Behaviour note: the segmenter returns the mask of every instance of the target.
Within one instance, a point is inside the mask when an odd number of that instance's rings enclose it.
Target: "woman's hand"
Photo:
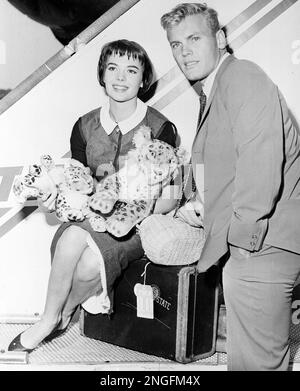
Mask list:
[[[57,191],[56,189],[49,193],[45,194],[37,199],[38,205],[42,210],[49,212],[53,212],[55,209],[55,203],[57,195]]]
[[[178,209],[176,216],[185,222],[195,227],[199,227],[203,226],[203,220],[202,216],[203,208],[203,204],[199,201],[196,199],[192,200],[191,200]]]
[[[167,185],[163,188],[161,196],[157,199],[153,213],[158,214],[165,214],[171,211],[176,207],[178,200],[180,196],[180,187],[175,185]]]

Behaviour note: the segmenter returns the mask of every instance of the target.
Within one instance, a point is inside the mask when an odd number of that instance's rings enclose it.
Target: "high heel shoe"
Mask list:
[[[72,313],[71,313],[69,321],[67,325],[62,329],[59,327],[61,327],[62,321],[61,320],[58,324],[48,336],[44,338],[43,342],[49,342],[65,333],[68,328],[71,321],[77,309],[77,306]]]
[[[45,337],[43,341],[45,342],[49,342],[63,334],[66,330],[68,326],[63,329],[60,328],[62,322],[60,321],[58,324],[47,337]]]
[[[22,345],[21,340],[21,335],[24,333],[20,333],[13,339],[8,347],[7,351],[18,351],[30,353],[31,352],[35,349],[33,348],[27,348]]]

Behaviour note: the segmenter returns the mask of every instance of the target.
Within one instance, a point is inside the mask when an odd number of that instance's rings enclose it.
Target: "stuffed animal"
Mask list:
[[[93,179],[90,173],[90,169],[86,167],[76,160],[74,159],[70,159],[69,164],[65,166],[63,172],[65,179],[58,184],[57,195],[55,205],[55,209],[56,215],[60,221],[64,222],[73,221],[83,221],[89,213],[90,211],[88,204],[89,202],[89,195],[92,194],[94,185]]]
[[[51,194],[56,194],[58,184],[64,181],[64,175],[62,167],[56,167],[52,159],[49,155],[43,155],[40,160],[40,165],[36,164],[29,166],[28,174],[24,176],[16,176],[13,186],[13,191],[19,202],[24,203],[28,198],[35,197],[43,197],[47,198]]]
[[[121,237],[125,235],[137,224],[151,213],[156,200],[161,194],[162,189],[173,178],[177,175],[179,167],[184,163],[186,159],[184,150],[172,148],[169,144],[157,139],[152,140],[151,135],[151,129],[143,125],[135,134],[133,140],[135,148],[128,152],[126,157],[125,164],[119,171],[104,178],[96,187],[96,192],[90,198],[89,205],[92,210],[98,212],[107,216],[105,222],[106,230],[116,237]],[[93,226],[93,222],[91,221],[92,227],[96,230]]]
[[[96,193],[92,195],[94,185],[90,170],[74,159],[70,159],[69,164],[64,167],[55,166],[54,162],[49,155],[42,155],[41,164],[30,166],[28,175],[16,177],[13,189],[14,193],[22,203],[30,197],[46,197],[51,194],[55,199],[55,205],[54,209],[59,220],[63,222],[74,221],[82,221],[87,217],[93,230],[99,232],[107,231],[117,237],[125,236],[134,226],[140,222],[152,212],[156,200],[160,195],[164,186],[170,182],[177,174],[179,167],[185,163],[186,159],[185,152],[181,149],[175,149],[168,144],[157,139],[152,140],[150,127],[143,126],[135,134],[133,140],[135,147],[126,155],[124,166],[116,173],[109,175],[96,185]]]
[[[56,215],[60,221],[64,222],[73,221],[83,221],[88,216],[92,219],[94,227],[99,231],[105,231],[104,219],[89,209],[89,195],[92,193],[94,185],[93,179],[90,173],[90,169],[85,167],[81,163],[74,159],[70,159],[69,163],[64,166],[56,166],[50,155],[43,155],[40,160],[40,165],[35,164],[29,167],[29,173],[24,176],[18,176],[15,181],[13,187],[13,191],[20,202],[24,202],[31,197],[47,197],[51,195],[55,200],[54,208]]]

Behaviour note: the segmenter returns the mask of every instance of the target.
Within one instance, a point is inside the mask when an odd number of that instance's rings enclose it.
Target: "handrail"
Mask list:
[[[94,38],[117,19],[141,0],[119,0],[119,2],[112,7],[76,37],[67,45],[53,56],[41,66],[33,72],[30,76],[25,79],[11,91],[0,100],[0,115],[19,100],[41,81],[54,71],[58,67],[79,50],[81,46],[86,44]]]

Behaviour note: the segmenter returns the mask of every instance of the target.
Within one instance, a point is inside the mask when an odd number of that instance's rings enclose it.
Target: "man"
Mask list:
[[[161,22],[166,32],[175,60],[187,78],[192,81],[200,80],[207,99],[206,107],[199,123],[192,148],[192,166],[198,194],[204,194],[204,227],[206,234],[206,241],[198,265],[199,271],[204,271],[217,262],[229,250],[230,257],[223,269],[224,298],[227,311],[227,349],[229,370],[287,370],[290,356],[288,339],[290,322],[292,289],[300,269],[300,138],[290,119],[286,104],[276,86],[258,66],[251,62],[237,59],[227,52],[225,34],[220,28],[216,11],[198,3],[183,3],[162,17]],[[204,165],[204,186],[198,168]]]

